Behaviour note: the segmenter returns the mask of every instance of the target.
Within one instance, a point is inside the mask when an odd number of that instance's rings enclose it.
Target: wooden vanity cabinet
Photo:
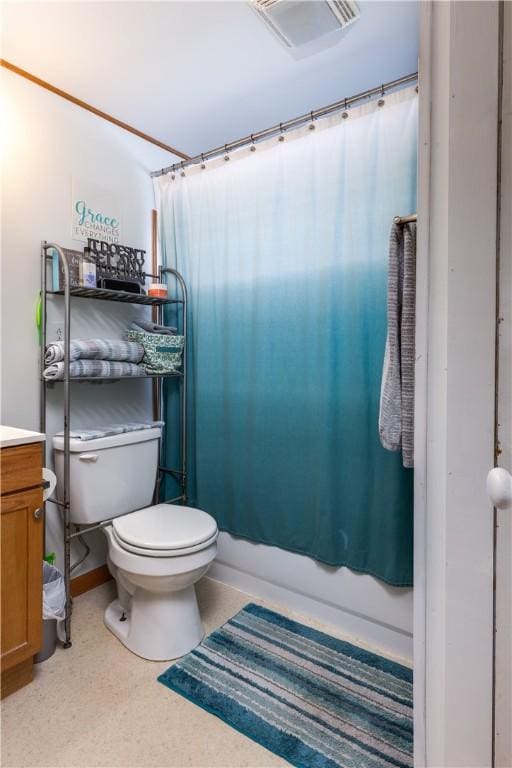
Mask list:
[[[1,552],[0,573],[1,624],[0,637],[1,697],[8,695],[32,680],[34,655],[41,649],[42,629],[42,572],[44,516],[42,510],[42,460],[44,443],[36,442],[1,449],[0,456],[1,489],[0,508],[0,548]]]

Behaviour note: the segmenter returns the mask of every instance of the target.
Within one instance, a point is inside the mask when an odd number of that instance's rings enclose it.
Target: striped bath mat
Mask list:
[[[158,678],[160,682],[221,719],[231,726],[299,768],[404,768],[412,765],[412,671],[408,668],[289,619],[255,604],[249,604],[190,653],[181,659]]]

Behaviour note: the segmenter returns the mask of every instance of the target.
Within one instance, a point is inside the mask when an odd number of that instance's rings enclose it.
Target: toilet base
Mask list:
[[[150,592],[138,587],[131,597],[129,610],[125,611],[117,598],[107,608],[104,615],[104,622],[107,627],[130,651],[143,658],[154,661],[170,661],[184,655],[195,648],[205,636],[199,613],[194,585],[181,590],[163,593]]]

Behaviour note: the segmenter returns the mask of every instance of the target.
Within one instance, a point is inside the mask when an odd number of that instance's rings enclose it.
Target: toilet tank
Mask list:
[[[96,523],[128,513],[149,505],[152,500],[158,467],[160,428],[150,428],[87,441],[70,439],[70,519],[73,523],[87,525]],[[53,440],[55,470],[57,478],[57,499],[63,500],[64,438],[58,435]]]

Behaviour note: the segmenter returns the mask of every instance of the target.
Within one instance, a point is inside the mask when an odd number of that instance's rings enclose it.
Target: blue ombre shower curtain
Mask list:
[[[378,437],[378,409],[385,342],[388,239],[393,215],[415,211],[417,98],[413,89],[386,96],[381,107],[374,102],[316,124],[315,130],[297,130],[280,142],[275,139],[198,168],[160,178],[155,185],[161,224],[161,244],[164,261],[184,274],[190,293],[189,501],[215,516],[221,531],[308,555],[322,562],[370,574],[396,586],[412,584],[413,475],[401,466],[401,456],[382,449]],[[169,453],[176,440],[176,417],[171,388],[167,393]]]

